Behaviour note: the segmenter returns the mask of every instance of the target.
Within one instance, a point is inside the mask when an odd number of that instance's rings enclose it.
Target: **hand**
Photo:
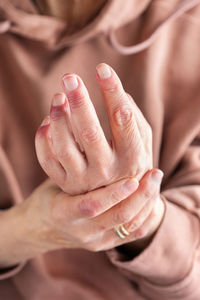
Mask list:
[[[55,94],[51,108],[50,119],[46,118],[44,122],[37,132],[35,142],[38,159],[45,172],[67,193],[73,195],[93,190],[94,189],[115,182],[120,179],[130,177],[136,177],[139,181],[148,169],[152,169],[152,136],[151,129],[141,112],[133,100],[124,90],[118,77],[112,68],[104,64],[100,64],[97,68],[97,72],[96,77],[103,96],[109,119],[112,138],[112,144],[108,143],[101,127],[93,105],[90,99],[86,88],[81,78],[74,74],[69,74],[63,77],[63,84],[67,98],[62,94]]]
[[[100,241],[104,234],[109,230],[111,222],[106,223],[101,220],[97,221],[97,217],[104,213],[106,217],[106,211],[124,199],[137,189],[138,183],[136,179],[128,180],[122,180],[111,185],[79,196],[69,196],[48,179],[42,184],[22,203],[7,210],[2,212],[0,216],[0,234],[2,237],[0,240],[0,268],[4,267],[11,266],[45,252],[62,248],[79,248],[90,249],[90,243],[96,239]]]
[[[137,179],[122,180],[105,187],[100,188],[82,195],[70,196],[63,192],[49,179],[37,188],[24,202],[1,213],[0,220],[0,234],[3,238],[0,241],[0,267],[5,267],[13,265],[42,253],[52,250],[63,248],[80,248],[92,251],[97,251],[106,250],[130,242],[147,237],[153,233],[158,227],[163,215],[163,208],[162,203],[159,199],[159,191],[162,174],[159,170],[154,169],[147,172],[141,180],[139,188]],[[124,227],[130,232],[130,235],[124,239],[120,239],[115,233],[113,228],[120,225],[124,223]]]
[[[132,179],[133,185],[128,187],[123,185],[128,180],[121,180],[108,186],[87,193],[83,195],[69,196],[58,190],[56,194],[50,199],[47,192],[43,197],[37,195],[30,206],[30,203],[27,208],[27,212],[28,220],[31,216],[34,221],[34,233],[40,242],[44,243],[46,250],[53,249],[57,249],[62,247],[69,248],[80,248],[95,251],[107,250],[122,244],[139,239],[151,233],[153,228],[157,226],[161,219],[160,210],[162,203],[159,199],[159,191],[162,174],[159,170],[153,169],[152,171],[148,171],[141,180],[139,188],[137,180]],[[126,239],[122,240],[115,234],[113,228],[123,223],[125,228],[131,233]],[[156,214],[154,207],[159,208]],[[53,185],[50,185],[51,190]],[[43,198],[43,203],[40,202]]]

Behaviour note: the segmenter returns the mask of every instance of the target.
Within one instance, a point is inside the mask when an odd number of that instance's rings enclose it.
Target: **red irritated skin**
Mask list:
[[[101,187],[107,186],[124,178],[135,178],[136,181],[140,180],[140,186],[130,197],[114,206],[110,206],[107,211],[97,216],[96,211],[101,210],[102,201],[92,202],[85,200],[79,203],[79,210],[96,220],[104,230],[110,230],[117,224],[125,223],[127,229],[135,234],[130,241],[152,236],[163,217],[164,207],[159,195],[161,181],[163,174],[160,170],[152,169],[152,133],[149,125],[132,98],[124,90],[119,78],[113,69],[105,64],[99,64],[96,70],[96,78],[103,97],[109,120],[112,137],[112,144],[108,143],[87,90],[81,78],[73,73],[65,74],[62,82],[65,93],[54,94],[50,111],[50,118],[47,117],[36,135],[36,150],[39,162],[49,177],[68,195],[76,195],[83,194]]]

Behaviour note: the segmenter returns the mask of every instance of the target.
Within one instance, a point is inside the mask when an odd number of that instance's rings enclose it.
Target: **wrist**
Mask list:
[[[0,268],[7,268],[18,264],[39,254],[40,253],[39,249],[35,245],[30,236],[28,232],[28,224],[26,223],[26,219],[24,213],[24,203],[14,206],[4,211],[1,211],[0,216]]]

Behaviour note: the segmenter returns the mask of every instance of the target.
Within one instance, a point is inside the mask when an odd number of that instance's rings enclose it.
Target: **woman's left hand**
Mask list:
[[[112,145],[107,142],[86,88],[81,79],[76,74],[69,74],[63,78],[64,86],[67,97],[63,94],[55,95],[52,104],[50,118],[46,118],[36,135],[36,149],[39,162],[48,175],[68,194],[75,195],[95,189],[102,186],[106,186],[123,178],[136,177],[140,182],[139,189],[130,196],[102,214],[98,215],[98,207],[101,207],[101,202],[92,204],[92,199],[83,205],[83,213],[95,216],[95,222],[104,232],[104,241],[98,239],[89,244],[87,249],[96,251],[103,250],[136,241],[142,238],[149,239],[156,230],[160,223],[164,212],[164,206],[160,198],[160,186],[162,174],[152,169],[152,133],[149,125],[133,100],[123,89],[121,82],[115,72],[108,66],[103,63],[96,67],[98,71],[97,78],[104,99],[108,114],[112,137]],[[113,227],[124,223],[124,226],[131,234],[122,241],[113,234]]]
[[[148,169],[152,169],[152,133],[151,128],[132,98],[125,92],[119,78],[112,68],[105,64],[101,64],[97,66],[96,78],[103,96],[109,119],[112,138],[111,146],[106,139],[95,110],[86,88],[83,82],[79,76],[75,74],[68,74],[63,77],[63,84],[67,98],[64,94],[55,94],[51,107],[50,120],[47,118],[38,131],[36,138],[36,149],[39,162],[45,171],[61,188],[65,192],[72,195],[83,193],[112,183],[123,178],[132,177],[136,177],[139,181]]]

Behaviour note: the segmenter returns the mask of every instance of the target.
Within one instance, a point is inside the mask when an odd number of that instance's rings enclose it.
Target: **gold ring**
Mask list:
[[[115,228],[114,229],[114,230],[118,237],[121,237],[119,238],[123,239],[130,234],[124,227],[125,226],[121,225]]]

